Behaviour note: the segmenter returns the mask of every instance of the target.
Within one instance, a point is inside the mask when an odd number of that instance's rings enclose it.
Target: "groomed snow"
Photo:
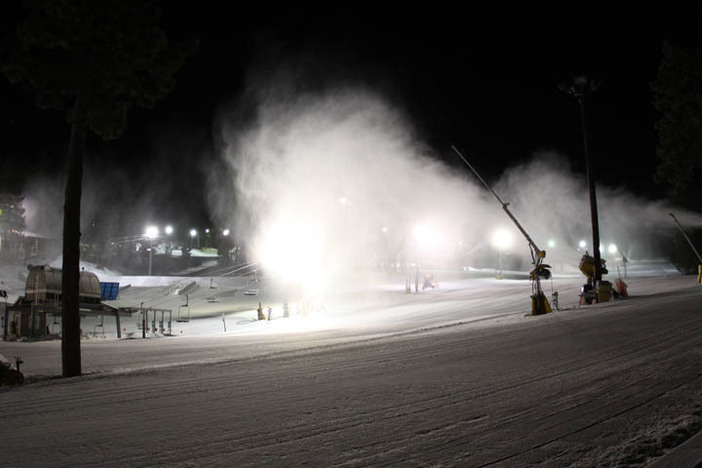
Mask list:
[[[404,276],[391,275],[368,282],[350,281],[342,291],[307,307],[308,315],[302,315],[302,304],[290,299],[291,318],[283,318],[282,304],[291,291],[271,278],[259,282],[259,296],[243,295],[250,285],[248,278],[124,277],[102,273],[100,279],[128,284],[117,303],[177,310],[184,300],[177,290],[195,282],[190,291],[191,321],[172,323],[172,337],[150,332],[144,340],[134,318],[122,320],[127,338],[116,340],[114,324],[106,318],[103,327],[95,328],[95,318],[83,319],[83,378],[45,380],[0,392],[0,439],[13,449],[3,453],[7,466],[340,466],[382,465],[411,466],[643,466],[700,428],[702,395],[702,318],[699,314],[702,290],[693,277],[676,275],[668,267],[653,263],[632,268],[626,280],[630,297],[592,306],[577,305],[582,275],[559,275],[543,284],[547,296],[558,290],[561,311],[530,318],[530,283],[523,279],[497,280],[487,271],[434,272],[440,288],[405,294]],[[34,378],[60,375],[60,342],[0,342],[0,355],[23,357],[22,371]],[[255,321],[258,302],[273,312],[271,320]],[[18,282],[11,275],[2,276],[6,285]]]

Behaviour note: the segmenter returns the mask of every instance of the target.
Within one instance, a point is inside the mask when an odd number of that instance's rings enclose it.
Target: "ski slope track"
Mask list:
[[[3,447],[0,466],[164,466],[175,467],[210,466],[379,466],[556,467],[643,466],[656,460],[698,431],[702,425],[702,288],[690,277],[629,279],[630,298],[580,308],[573,300],[560,311],[528,318],[528,282],[488,282],[468,292],[457,289],[421,293],[374,307],[371,302],[354,309],[359,322],[334,322],[325,328],[282,333],[273,332],[276,323],[261,323],[261,330],[145,340],[107,340],[83,345],[85,377],[45,380],[0,391],[0,439]],[[1,343],[0,352],[8,357],[22,354],[28,374],[52,374],[60,347],[56,342],[24,343]],[[579,279],[566,279],[556,285],[573,299]]]

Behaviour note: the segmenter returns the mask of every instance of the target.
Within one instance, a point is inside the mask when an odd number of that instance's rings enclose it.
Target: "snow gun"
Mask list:
[[[698,267],[698,273],[697,280],[698,284],[702,284],[702,258],[692,242],[673,213],[668,213],[673,219],[676,224],[684,237],[695,254],[699,262]]]
[[[547,253],[540,249],[511,212],[508,207],[509,204],[504,202],[486,181],[484,180],[455,146],[451,146],[452,148],[469,168],[477,178],[495,197],[501,205],[505,212],[526,239],[530,248],[532,260],[534,266],[529,276],[532,283],[532,292],[531,299],[532,311],[531,315],[541,315],[552,311],[551,307],[542,290],[540,280],[551,278],[550,265],[544,264],[543,261]]]

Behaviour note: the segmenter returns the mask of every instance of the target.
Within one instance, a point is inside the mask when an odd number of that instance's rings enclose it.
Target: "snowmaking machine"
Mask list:
[[[697,283],[702,285],[702,257],[695,247],[691,240],[682,227],[682,226],[673,213],[669,213],[679,229],[681,233],[696,256],[699,262],[698,266],[698,270]]]
[[[529,275],[532,285],[531,303],[532,307],[532,311],[531,315],[540,315],[548,313],[552,311],[551,307],[543,292],[541,285],[541,280],[547,280],[551,278],[550,265],[542,263],[546,256],[546,252],[540,249],[510,211],[508,207],[509,203],[504,203],[497,194],[478,173],[456,147],[452,145],[452,148],[469,168],[483,185],[494,195],[506,213],[526,239],[530,248],[532,260],[534,267]],[[557,297],[557,293],[554,293],[554,297]]]
[[[602,280],[596,281],[597,275],[596,262],[595,258],[586,251],[581,258],[579,266],[580,271],[586,276],[587,282],[581,287],[580,304],[589,304],[609,301],[612,297],[617,295],[610,282]],[[606,261],[600,258],[600,274],[607,274]]]

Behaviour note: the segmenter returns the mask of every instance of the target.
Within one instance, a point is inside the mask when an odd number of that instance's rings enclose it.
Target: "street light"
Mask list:
[[[198,249],[199,247],[199,238],[198,233],[196,229],[192,229],[190,230],[191,244],[191,248],[193,247],[193,243],[196,236],[198,237]]]
[[[600,251],[599,226],[594,169],[591,155],[589,149],[589,128],[587,120],[587,111],[586,107],[589,99],[593,92],[599,87],[600,83],[588,77],[582,76],[573,78],[572,83],[563,83],[559,88],[575,97],[580,107],[580,118],[581,122],[586,169],[586,175],[589,191],[591,219],[593,242],[594,273],[593,284],[593,289],[597,290],[599,284],[602,280],[602,269]]]
[[[153,249],[153,239],[158,238],[159,231],[156,226],[149,226],[146,230],[145,234],[149,241],[149,257],[148,272],[148,276],[152,276],[152,271]]]
[[[145,235],[148,239],[153,239],[159,236],[159,231],[158,227],[154,226],[150,226],[146,228]]]
[[[171,235],[173,232],[173,227],[170,225],[169,225],[165,227],[165,234],[167,235]]]

